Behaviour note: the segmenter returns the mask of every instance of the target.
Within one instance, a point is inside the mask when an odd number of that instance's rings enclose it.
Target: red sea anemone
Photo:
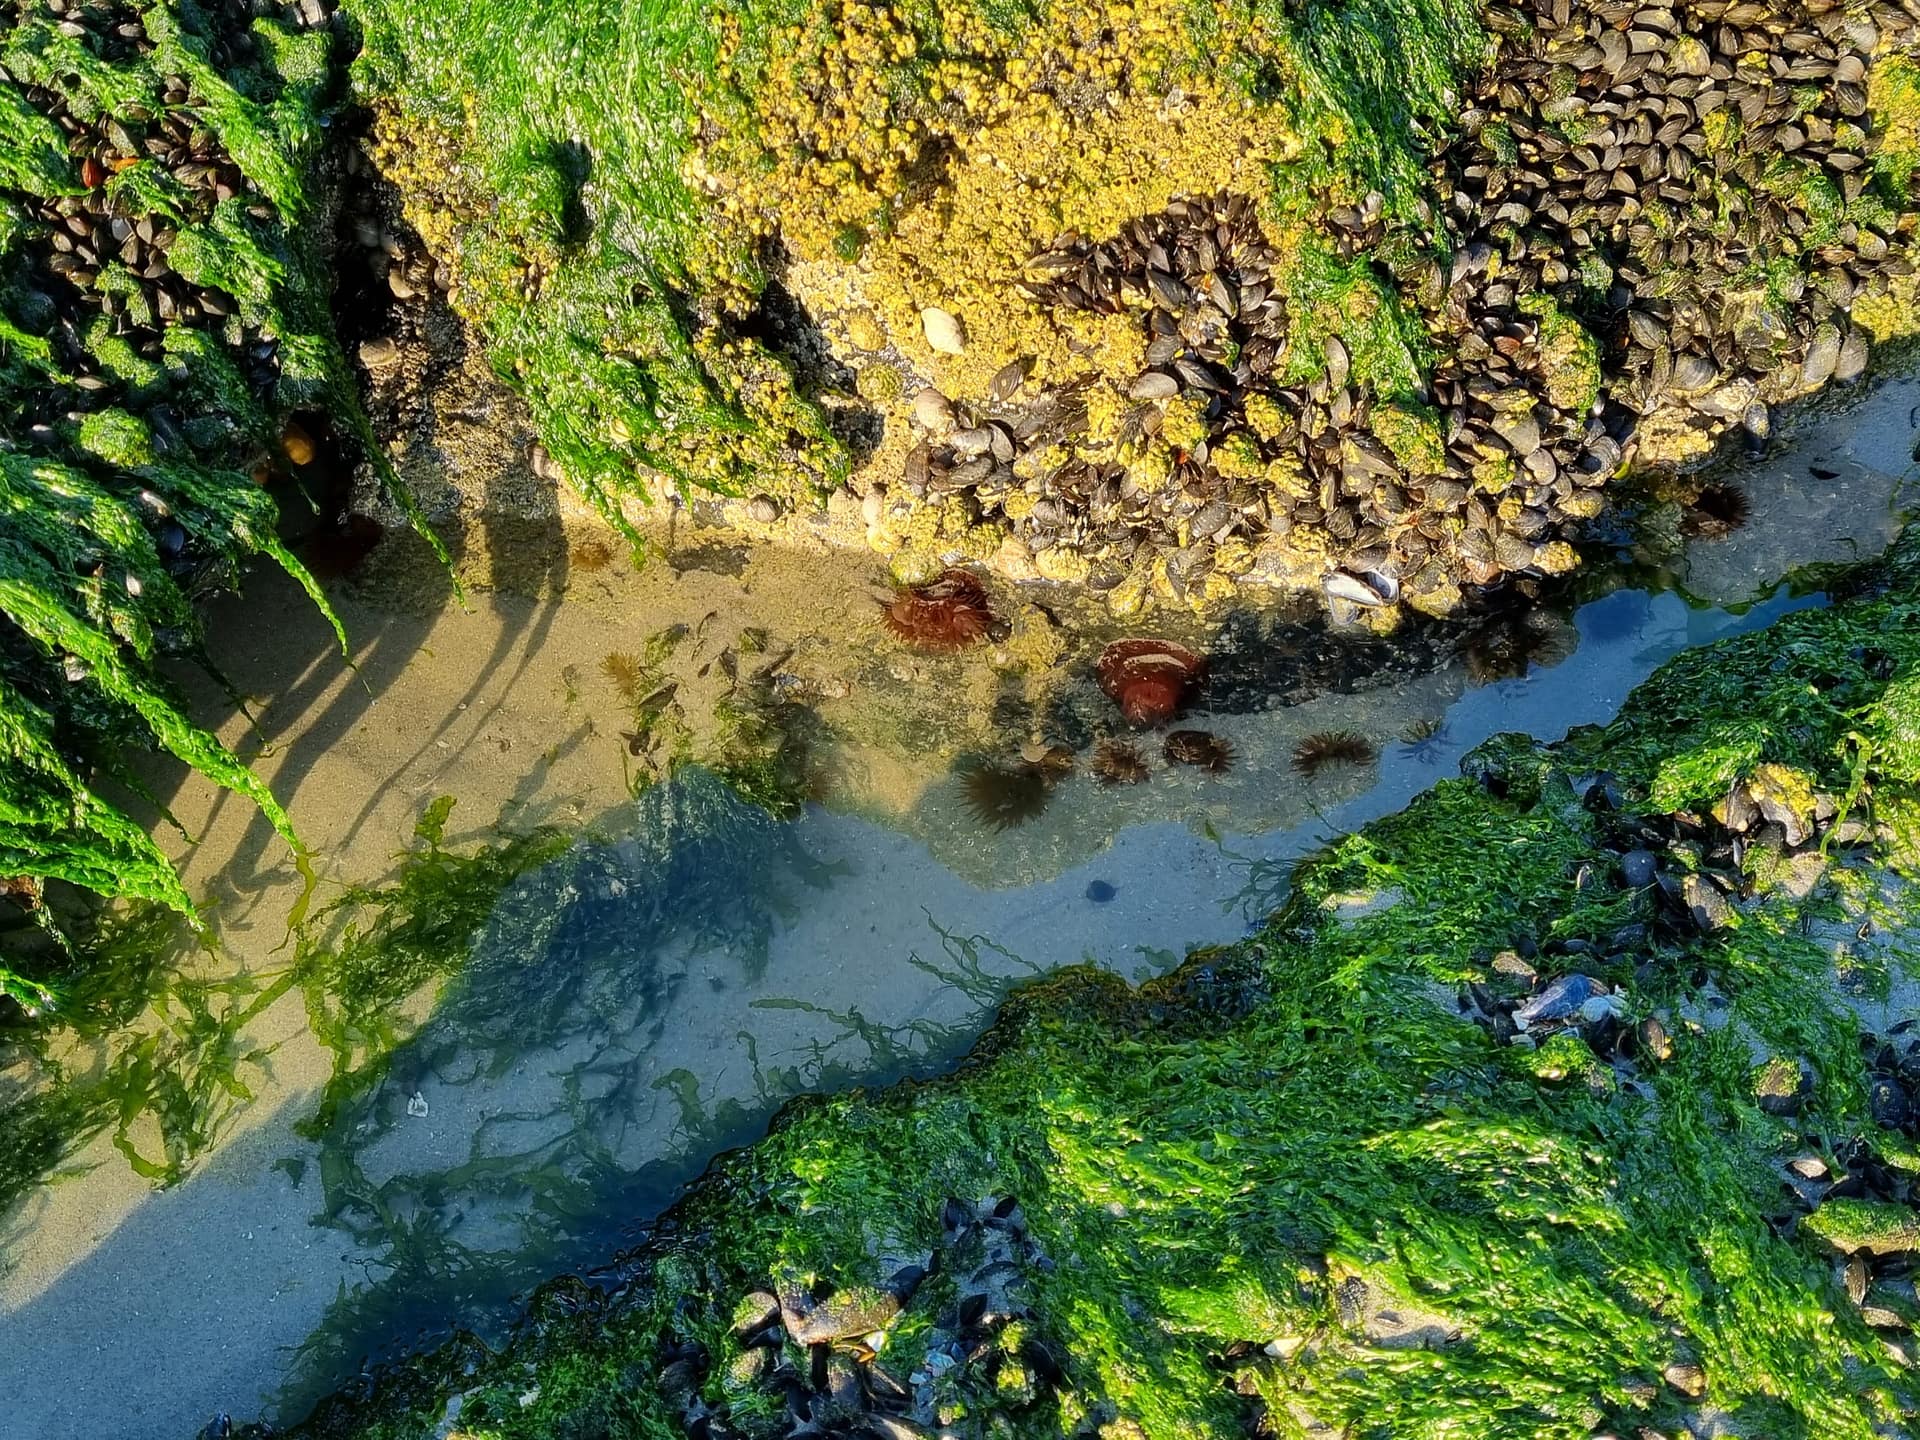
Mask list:
[[[1098,677],[1102,690],[1119,706],[1128,723],[1142,727],[1161,724],[1175,717],[1204,673],[1205,663],[1201,657],[1174,643],[1156,639],[1123,639],[1108,645],[1098,661]]]
[[[901,589],[890,603],[884,604],[884,621],[888,629],[901,640],[918,649],[936,652],[960,651],[985,639],[994,619],[985,590],[978,580],[964,570],[950,569],[930,583]]]

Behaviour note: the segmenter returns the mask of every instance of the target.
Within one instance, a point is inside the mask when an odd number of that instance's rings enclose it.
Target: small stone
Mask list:
[[[901,1307],[899,1299],[890,1293],[854,1287],[817,1303],[803,1290],[783,1291],[779,1298],[781,1313],[790,1338],[800,1345],[821,1344],[862,1334],[884,1327],[899,1313]]]
[[[421,1092],[416,1091],[407,1102],[406,1109],[408,1115],[413,1118],[426,1118],[429,1113],[429,1103]]]
[[[1087,885],[1085,893],[1086,898],[1093,903],[1102,904],[1112,901],[1117,893],[1116,888],[1108,882],[1100,880],[1094,880]]]
[[[295,423],[289,422],[283,431],[281,439],[282,453],[290,463],[296,466],[310,465],[316,457],[317,449],[313,440],[302,427]]]
[[[942,308],[929,306],[920,311],[923,329],[928,345],[937,352],[954,355],[964,354],[966,349],[966,335],[960,319]]]
[[[1685,908],[1697,927],[1706,933],[1726,928],[1734,922],[1732,908],[1714,885],[1700,875],[1688,874],[1681,883],[1681,897]]]
[[[748,511],[750,518],[759,524],[770,524],[779,518],[780,511],[779,506],[772,498],[765,495],[757,495],[749,502]]]
[[[1675,1048],[1664,1024],[1657,1017],[1646,1017],[1636,1028],[1636,1037],[1640,1050],[1657,1061],[1665,1061],[1671,1058]]]
[[[913,419],[923,429],[937,434],[943,433],[953,425],[954,417],[951,403],[943,393],[930,387],[920,391],[913,401]]]
[[[1492,968],[1498,974],[1512,978],[1519,979],[1531,984],[1537,980],[1538,973],[1535,967],[1512,950],[1504,950],[1495,955],[1492,962]]]
[[[1583,1002],[1578,1010],[1582,1020],[1588,1023],[1597,1023],[1605,1019],[1618,1019],[1624,1012],[1625,1007],[1622,998],[1615,994],[1596,995]]]
[[[1639,849],[1625,853],[1621,858],[1620,864],[1622,880],[1629,888],[1640,889],[1654,882],[1657,872],[1657,859],[1650,851]]]
[[[1841,1268],[1844,1287],[1851,1301],[1858,1306],[1864,1302],[1870,1283],[1870,1276],[1865,1259],[1857,1254],[1848,1258]]]
[[[369,370],[381,370],[396,364],[400,357],[399,348],[391,338],[382,336],[362,342],[358,349],[359,358]]]
[[[779,1302],[771,1292],[756,1290],[742,1297],[736,1304],[732,1318],[732,1327],[735,1334],[743,1336],[751,1334],[778,1320],[780,1315]]]
[[[1672,1387],[1690,1398],[1696,1398],[1705,1393],[1707,1384],[1706,1374],[1699,1365],[1689,1362],[1677,1362],[1664,1368],[1663,1376]]]

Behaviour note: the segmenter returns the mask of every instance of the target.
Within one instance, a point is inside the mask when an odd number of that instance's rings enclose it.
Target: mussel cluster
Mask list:
[[[1463,331],[1452,372],[1435,387],[1455,414],[1454,450],[1465,436],[1484,451],[1495,434],[1516,453],[1499,382],[1542,395],[1551,379],[1511,363],[1530,350],[1528,297],[1543,294],[1582,318],[1603,342],[1609,383],[1602,416],[1565,415],[1537,405],[1529,432],[1554,458],[1526,463],[1547,487],[1572,462],[1576,480],[1607,471],[1636,437],[1654,459],[1693,457],[1735,424],[1764,440],[1772,407],[1834,379],[1853,379],[1865,368],[1869,337],[1848,319],[1852,305],[1914,270],[1905,252],[1915,220],[1866,192],[1873,170],[1866,78],[1876,50],[1913,37],[1913,15],[1895,4],[1849,5],[1836,0],[1701,0],[1675,5],[1535,0],[1526,8],[1490,7],[1487,21],[1500,35],[1500,56],[1462,117],[1463,138],[1437,160],[1434,174],[1447,222],[1464,237],[1448,279],[1448,317]],[[1530,527],[1550,526],[1570,492],[1560,487],[1534,515]]]
[[[933,439],[909,458],[905,482],[917,495],[966,496],[981,518],[1012,532],[1038,557],[1057,545],[1084,554],[1096,590],[1151,561],[1177,597],[1226,561],[1224,545],[1292,535],[1295,556],[1318,556],[1335,607],[1411,603],[1440,615],[1514,577],[1560,574],[1578,562],[1569,540],[1602,511],[1604,486],[1635,459],[1656,465],[1698,460],[1735,426],[1764,441],[1774,406],[1865,369],[1870,334],[1849,315],[1914,270],[1906,251],[1918,217],[1894,176],[1877,185],[1866,83],[1874,58],[1913,38],[1919,5],[1762,0],[1526,0],[1485,10],[1499,47],[1462,112],[1458,136],[1431,160],[1434,205],[1395,220],[1379,193],[1326,211],[1321,238],[1344,256],[1387,255],[1402,301],[1420,311],[1439,355],[1427,392],[1387,399],[1361,381],[1345,343],[1302,335],[1281,291],[1286,275],[1246,195],[1186,196],[1100,240],[1069,232],[1028,261],[1025,294],[1045,310],[1138,318],[1144,359],[1115,422],[1109,396],[1081,385],[1024,397],[1025,368],[1012,363],[977,404],[923,391],[914,414]]]
[[[1269,286],[1275,259],[1247,197],[1225,194],[1176,200],[1162,213],[1136,220],[1105,242],[1070,233],[1031,260],[1025,292],[1048,308],[1117,314],[1141,309],[1146,368],[1131,382],[1110,462],[1071,457],[1048,465],[1047,448],[1088,431],[1086,396],[1071,386],[1020,401],[1024,373],[1017,361],[996,377],[984,404],[954,407],[938,395],[916,409],[946,441],[917,450],[908,462],[906,484],[917,493],[968,494],[984,519],[1004,524],[1037,556],[1060,544],[1090,555],[1096,590],[1116,584],[1143,549],[1160,554],[1176,592],[1207,566],[1211,548],[1230,537],[1263,535],[1272,521],[1262,440],[1248,422],[1242,403],[1273,369],[1288,331],[1284,304]],[[1046,493],[1032,504],[1010,503],[1042,471]],[[1275,435],[1281,450],[1295,437]]]
[[[717,1440],[742,1433],[874,1437],[896,1440],[933,1436],[956,1418],[985,1408],[1019,1411],[1038,1402],[1061,1373],[1057,1359],[1033,1330],[1028,1274],[1051,1265],[1033,1243],[1017,1200],[1007,1195],[973,1205],[950,1199],[945,1208],[943,1241],[927,1268],[910,1264],[879,1287],[818,1296],[801,1286],[777,1284],[742,1298],[733,1329],[742,1349],[720,1382],[724,1403],[708,1402],[710,1357],[698,1343],[664,1347],[659,1391],[680,1402],[689,1435]],[[929,1322],[908,1349],[887,1344],[887,1332],[906,1308],[926,1307]],[[737,1425],[729,1414],[736,1402],[753,1419]],[[784,1418],[768,1428],[769,1399]]]
[[[80,113],[54,74],[14,74],[0,68],[0,76],[64,134],[81,192],[51,197],[16,191],[5,196],[40,232],[27,245],[30,261],[17,319],[30,331],[46,335],[74,388],[40,396],[44,411],[32,433],[50,444],[55,420],[113,402],[122,378],[104,372],[96,353],[106,338],[123,345],[142,362],[170,363],[166,332],[180,325],[209,333],[256,394],[265,395],[280,376],[279,340],[242,320],[239,300],[220,286],[183,275],[171,258],[183,226],[205,226],[220,213],[231,225],[274,224],[281,218],[198,112],[203,103],[185,74],[161,74],[151,103],[133,101]],[[18,1],[0,13],[0,30],[45,26],[60,44],[78,43],[103,62],[122,63],[157,52],[139,11],[99,0]],[[257,0],[222,0],[199,7],[197,40],[217,70],[246,66],[263,51],[251,27],[256,16],[273,14],[295,29],[331,25],[334,6],[314,0],[284,6]],[[182,445],[181,430],[205,429],[221,417],[177,415],[158,405],[146,416],[161,447]],[[132,183],[113,183],[138,167]],[[187,269],[202,272],[204,256]]]

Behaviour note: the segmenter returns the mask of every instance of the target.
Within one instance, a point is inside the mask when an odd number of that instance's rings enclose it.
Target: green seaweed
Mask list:
[[[165,857],[101,784],[128,780],[120,755],[129,745],[159,746],[256,805],[292,845],[291,821],[246,763],[188,717],[155,667],[162,657],[200,653],[195,593],[238,578],[242,560],[264,555],[292,575],[340,630],[314,580],[277,537],[275,506],[248,473],[294,408],[325,407],[371,441],[332,328],[319,157],[341,86],[330,33],[296,34],[276,19],[253,22],[254,60],[215,64],[212,22],[197,6],[142,5],[136,13],[153,48],[110,57],[92,33],[70,34],[45,15],[23,16],[0,37],[0,217],[0,423],[21,440],[0,457],[0,795],[0,875],[38,877],[194,911]],[[164,359],[136,350],[119,320],[74,297],[59,303],[48,228],[29,205],[83,194],[96,184],[130,223],[146,218],[174,233],[168,260],[180,277],[228,297],[232,313],[215,324],[164,326]],[[250,187],[199,212],[188,187],[152,159],[128,155],[117,170],[91,178],[29,90],[52,91],[75,117],[139,135],[162,109],[169,76],[187,85],[191,122],[231,157]],[[128,267],[107,258],[92,284],[126,319],[155,324],[144,289]],[[264,338],[278,351],[278,375],[266,386],[245,377],[243,348]],[[69,375],[51,339],[58,323],[70,324],[93,374]]]
[[[1586,1437],[1598,1430],[1677,1429],[1696,1402],[1668,1376],[1700,1374],[1704,1400],[1748,1433],[1862,1437],[1914,1411],[1920,1395],[1831,1278],[1829,1249],[1908,1249],[1920,1219],[1905,1205],[1827,1202],[1794,1231],[1776,1224],[1778,1158],[1816,1137],[1840,1151],[1855,1137],[1904,1153],[1865,1116],[1858,1024],[1841,999],[1821,917],[1854,917],[1847,898],[1903,860],[1915,739],[1886,720],[1889,691],[1920,670],[1919,538],[1910,535],[1857,598],[1678,658],[1639,690],[1616,721],[1550,746],[1505,736],[1399,814],[1337,841],[1296,868],[1285,906],[1255,937],[1136,990],[1091,970],[1053,978],[1015,996],[973,1058],[951,1079],[807,1100],[788,1109],[765,1141],[718,1164],[629,1271],[623,1299],[572,1325],[537,1319],[511,1346],[462,1373],[462,1427],[487,1440],[581,1432],[653,1437],[677,1433],[676,1404],[654,1384],[663,1347],[697,1340],[712,1361],[707,1396],[755,1435],[766,1417],[727,1377],[742,1354],[728,1321],[739,1296],[784,1274],[874,1285],[891,1256],[939,1249],[947,1199],[1017,1195],[1031,1237],[1054,1266],[1031,1273],[1030,1333],[1063,1369],[1051,1391],[966,1392],[959,1433],[1179,1436],[1269,1428],[1439,1437],[1464,1432]],[[1802,898],[1781,887],[1752,900],[1735,928],[1701,932],[1659,923],[1652,894],[1614,883],[1608,811],[1581,803],[1577,782],[1606,771],[1640,814],[1710,802],[1729,775],[1787,766],[1886,818],[1888,840],[1828,856],[1829,879]],[[1573,1035],[1533,1048],[1499,1043],[1451,1003],[1464,983],[1498,984],[1493,958],[1520,945],[1549,973],[1582,968],[1615,984],[1629,1019],[1664,1016],[1674,1047],[1624,1083]],[[426,1434],[443,1411],[446,1358],[410,1366],[369,1403],[329,1404],[298,1435],[372,1439]],[[1770,1108],[1754,1090],[1756,1052],[1813,1076],[1796,1112]],[[1420,1317],[1433,1336],[1408,1346],[1371,1318],[1383,1310]],[[912,1367],[926,1322],[909,1318],[885,1350]],[[1688,1022],[1710,993],[1724,1009],[1712,1027]]]

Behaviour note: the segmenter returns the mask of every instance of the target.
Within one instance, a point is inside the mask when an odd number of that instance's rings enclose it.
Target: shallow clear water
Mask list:
[[[855,756],[847,791],[781,825],[696,768],[627,800],[618,746],[573,704],[578,670],[605,640],[578,605],[497,604],[480,616],[385,621],[346,680],[319,658],[287,663],[287,634],[223,661],[280,716],[268,773],[341,878],[377,877],[432,793],[455,792],[469,814],[596,823],[575,846],[510,884],[443,992],[416,996],[386,1069],[358,1090],[308,1032],[297,993],[264,1010],[249,1032],[251,1101],[181,1185],[153,1193],[101,1142],[87,1151],[85,1172],[36,1196],[9,1219],[0,1289],[0,1394],[9,1398],[5,1434],[48,1439],[189,1433],[213,1411],[296,1413],[375,1354],[510,1315],[512,1296],[553,1272],[604,1262],[719,1151],[752,1138],[791,1094],[939,1069],[972,1043],[1010,983],[1084,960],[1136,977],[1170,966],[1191,946],[1240,937],[1278,901],[1284,862],[1412,798],[1488,735],[1517,729],[1547,740],[1612,715],[1629,690],[1669,656],[1821,601],[1790,573],[1879,551],[1897,529],[1920,384],[1899,381],[1840,417],[1809,419],[1795,443],[1740,476],[1755,509],[1748,528],[1544,627],[1526,672],[1493,680],[1468,657],[1353,690],[1191,718],[1235,743],[1241,763],[1223,778],[1158,766],[1148,785],[1110,791],[1077,773],[1029,825],[994,834],[970,816],[951,766],[871,747]],[[188,873],[214,900],[228,965],[264,984],[300,883],[231,807],[206,796]],[[1382,741],[1378,766],[1301,780],[1287,761],[1302,736],[1349,728]],[[720,580],[682,576],[672,597],[621,596],[620,623],[642,632],[667,609],[729,604]],[[346,1095],[317,1135],[298,1134],[330,1080]],[[1417,721],[1441,722],[1423,745],[1397,741]]]

